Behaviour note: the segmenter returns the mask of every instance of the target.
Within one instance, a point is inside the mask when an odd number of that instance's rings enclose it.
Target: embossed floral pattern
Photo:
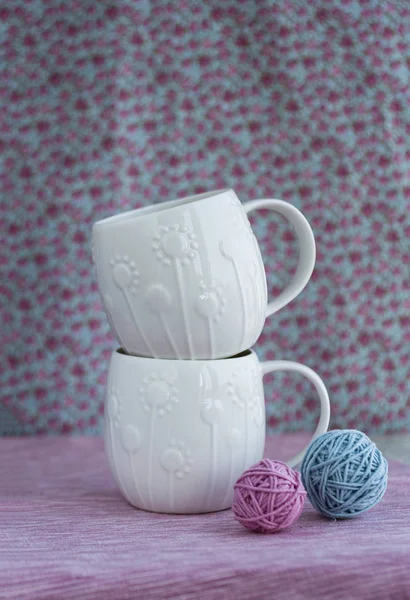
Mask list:
[[[136,311],[132,296],[136,296],[140,282],[140,275],[136,267],[136,263],[126,255],[117,254],[110,262],[112,269],[114,282],[121,290],[126,303],[127,311],[133,322],[136,333],[145,346],[147,354],[154,357],[155,352],[150,340],[150,336],[144,331],[144,325]],[[107,307],[108,318],[114,332],[116,332],[116,328],[114,324],[110,309]]]
[[[171,412],[172,408],[178,401],[178,389],[174,384],[174,380],[164,373],[157,373],[153,372],[150,376],[144,379],[142,384],[139,389],[139,397],[145,411],[148,412],[155,410],[160,417],[162,417],[167,413]]]
[[[257,428],[257,436],[260,440],[262,433],[261,428],[265,421],[264,404],[264,399],[260,379],[261,375],[258,369],[255,368],[243,374],[238,371],[233,373],[227,387],[227,394],[236,410],[242,414],[244,429],[244,459],[243,470],[247,469],[252,459],[252,451],[253,445],[250,440],[255,435],[251,432]]]
[[[169,344],[172,349],[174,357],[179,357],[179,352],[176,345],[168,313],[169,313],[173,302],[173,298],[165,285],[161,283],[153,283],[147,288],[145,295],[145,301],[152,311],[157,314],[161,322],[165,338],[167,339]]]
[[[123,290],[129,289],[131,293],[135,295],[140,281],[140,277],[134,261],[130,260],[128,256],[117,255],[117,256],[109,262],[113,270],[113,277],[116,284]]]
[[[229,445],[232,449],[236,448],[242,444],[243,440],[243,435],[240,430],[234,427],[229,430],[228,434],[227,439]]]
[[[195,234],[186,226],[181,226],[177,225],[166,226],[160,227],[160,233],[155,236],[152,247],[155,252],[158,259],[165,265],[171,265],[173,261],[177,260],[187,267],[197,256],[198,245]]]
[[[148,453],[147,478],[148,478],[148,496],[149,506],[154,510],[154,496],[152,483],[155,469],[154,464],[154,442],[156,438],[156,420],[158,415],[161,418],[170,413],[179,399],[179,391],[175,384],[175,374],[170,372],[152,372],[149,376],[144,379],[139,389],[139,399],[145,412],[149,414]],[[172,499],[174,493],[172,490]]]
[[[253,233],[249,220],[245,212],[241,207],[241,203],[235,198],[230,197],[229,204],[231,208],[231,216],[232,222],[237,232],[241,236],[245,236],[250,237]]]
[[[161,313],[166,313],[171,304],[172,300],[171,295],[163,284],[158,283],[150,285],[146,291],[145,296],[146,302],[154,312]]]
[[[171,440],[169,447],[165,450],[161,456],[161,464],[166,471],[175,475],[178,479],[182,479],[186,475],[191,472],[193,461],[190,450],[186,447],[185,443],[181,441]]]
[[[199,292],[195,306],[197,312],[202,318],[209,319],[213,319],[217,323],[219,322],[225,311],[226,307],[226,302],[221,285],[214,281],[212,281],[208,286],[205,281],[201,281],[199,285]]]
[[[232,378],[227,387],[227,393],[235,406],[242,410],[246,407],[249,412],[249,415],[253,420],[256,426],[261,427],[264,421],[265,416],[263,406],[263,395],[261,398],[261,387],[259,379],[260,375],[256,370],[253,370],[246,379],[239,384],[237,382],[239,376],[238,372],[233,373]]]
[[[127,425],[122,428],[120,435],[121,443],[123,447],[128,453],[133,454],[139,450],[141,446],[142,440],[141,434],[137,427],[132,425]]]
[[[185,283],[182,268],[190,265],[194,262],[198,255],[197,251],[199,246],[197,242],[195,233],[186,225],[172,224],[168,226],[160,226],[159,233],[155,235],[152,246],[158,260],[163,264],[167,266],[173,265],[177,284],[179,305],[183,322],[183,329],[187,347],[187,354],[192,357],[194,355],[192,337],[191,333],[186,299],[184,291]],[[168,340],[173,348],[174,352],[176,351],[175,343],[167,332]]]
[[[107,415],[115,427],[118,427],[120,422],[121,410],[122,403],[118,392],[115,388],[111,388],[108,392],[107,401]]]
[[[224,409],[221,400],[217,397],[208,397],[202,401],[201,406],[200,414],[203,421],[210,425],[214,425],[218,424]]]
[[[258,402],[254,407],[252,411],[252,416],[257,427],[261,428],[265,420],[265,412],[263,406],[259,400]]]

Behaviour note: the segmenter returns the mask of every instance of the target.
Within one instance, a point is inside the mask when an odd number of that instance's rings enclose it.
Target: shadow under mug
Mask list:
[[[313,384],[318,394],[321,409],[319,421],[312,439],[327,431],[330,413],[329,398],[325,385],[317,374],[308,367],[298,363],[285,361],[272,361],[260,363],[255,353],[249,350],[235,357],[218,360],[189,361],[157,359],[131,356],[118,349],[112,355],[108,377],[105,405],[105,434],[106,450],[113,475],[122,494],[131,505],[144,510],[167,513],[199,513],[222,510],[231,507],[233,495],[233,485],[243,471],[262,458],[265,444],[265,412],[263,376],[274,371],[292,371],[302,374]],[[298,464],[303,458],[306,448],[287,462],[292,466]]]
[[[290,204],[280,200],[256,200],[241,204],[233,190],[222,190],[168,202],[123,213],[94,223],[92,236],[93,256],[102,300],[113,331],[123,347],[131,354],[161,358],[208,359],[232,356],[254,345],[262,330],[266,318],[292,301],[303,290],[310,278],[315,264],[315,243],[311,227],[300,211]],[[295,229],[299,245],[299,263],[289,284],[277,297],[268,303],[265,271],[259,247],[246,214],[255,209],[270,209],[286,218]]]

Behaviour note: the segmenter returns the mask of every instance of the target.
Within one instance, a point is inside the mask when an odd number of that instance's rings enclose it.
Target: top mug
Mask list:
[[[235,355],[252,346],[261,333],[266,317],[276,312],[293,300],[309,282],[315,263],[315,243],[311,227],[301,212],[289,203],[279,200],[255,200],[242,204],[233,190],[219,190],[130,211],[96,222],[92,234],[93,257],[103,303],[113,331],[127,353],[158,358],[185,359],[214,359]],[[296,271],[287,287],[274,299],[268,303],[265,271],[259,247],[246,214],[254,209],[270,209],[286,218],[295,229],[299,244],[299,261]]]

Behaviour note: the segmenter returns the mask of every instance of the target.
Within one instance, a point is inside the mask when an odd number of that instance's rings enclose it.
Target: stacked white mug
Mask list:
[[[93,256],[103,303],[112,329],[122,347],[112,354],[107,383],[105,431],[106,448],[111,468],[120,490],[130,504],[145,510],[173,513],[196,513],[221,510],[231,506],[234,482],[244,470],[262,458],[265,440],[265,410],[262,378],[267,373],[280,370],[299,372],[312,382],[318,393],[321,410],[314,438],[327,430],[330,410],[328,394],[320,377],[306,366],[288,361],[260,362],[251,348],[260,335],[266,318],[292,301],[308,283],[315,264],[315,243],[310,225],[297,208],[280,200],[257,200],[241,204],[233,190],[221,190],[163,203],[119,214],[95,223],[93,229]],[[299,262],[295,273],[288,286],[273,300],[268,303],[266,279],[261,253],[247,217],[249,211],[263,208],[272,210],[286,218],[296,231],[299,247]],[[293,466],[301,461],[303,450],[287,462]]]

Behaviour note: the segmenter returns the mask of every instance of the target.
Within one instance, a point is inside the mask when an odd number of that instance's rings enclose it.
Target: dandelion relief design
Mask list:
[[[249,220],[246,212],[241,202],[236,198],[231,197],[229,203],[231,210],[231,221],[239,236],[245,237],[251,244],[259,248],[257,240],[254,234]]]
[[[174,269],[178,290],[180,303],[189,355],[193,357],[193,345],[189,326],[186,302],[186,298],[184,292],[183,268],[188,267],[194,262],[198,255],[197,251],[199,246],[195,235],[188,226],[183,226],[176,224],[168,226],[163,226],[159,228],[159,233],[154,237],[152,248],[155,253],[158,260],[166,266],[170,266]]]
[[[241,202],[236,198],[232,198],[230,203],[235,214],[235,218],[233,218],[233,223],[237,230],[239,234],[244,236],[259,252],[259,245],[246,212]]]
[[[123,294],[134,323],[136,331],[143,341],[147,349],[149,355],[154,355],[153,349],[149,342],[140,325],[140,321],[137,317],[133,300],[133,297],[137,295],[140,284],[140,275],[136,268],[136,263],[126,255],[117,254],[110,262],[114,282]]]
[[[117,286],[122,290],[129,289],[130,293],[134,295],[137,293],[137,289],[140,281],[140,277],[136,267],[135,262],[130,260],[128,256],[124,255],[116,255],[115,259],[110,260],[110,264],[113,270],[113,278]]]
[[[204,366],[200,373],[200,393],[201,397],[200,416],[204,423],[209,427],[210,433],[210,447],[211,452],[210,471],[210,483],[206,507],[211,507],[215,490],[216,478],[216,474],[218,466],[218,449],[217,445],[218,433],[218,426],[224,413],[224,407],[219,395],[217,375],[212,368]]]
[[[111,424],[116,428],[119,426],[120,420],[122,403],[118,392],[116,388],[110,388],[107,399],[107,403],[106,405],[108,418]]]
[[[214,328],[220,321],[226,310],[226,301],[221,284],[213,280],[208,286],[203,279],[199,284],[199,291],[195,303],[195,308],[198,315],[206,321],[208,332],[209,347],[208,358],[215,358],[215,349]]]
[[[254,424],[257,429],[257,448],[260,448],[263,443],[262,439],[265,422],[265,411],[263,389],[261,385],[260,375],[257,370],[252,370],[249,377],[250,388],[249,389],[249,400],[248,405],[250,414]]]
[[[238,246],[239,240],[234,238],[221,241],[219,246],[222,256],[232,264],[234,270],[237,286],[237,291],[240,297],[242,314],[242,330],[240,333],[240,347],[245,348],[248,314],[248,306],[246,300],[246,290],[247,284],[245,280],[244,274],[241,269],[237,257],[242,253],[242,249]]]
[[[235,229],[241,234],[246,234],[250,228],[250,224],[247,218],[241,203],[238,198],[232,196],[229,200],[229,204],[231,215],[231,222]]]
[[[169,494],[170,510],[175,511],[175,486],[176,480],[181,480],[192,471],[193,460],[191,455],[191,451],[187,448],[184,441],[171,440],[168,448],[163,453],[160,458],[161,466],[169,473]]]
[[[149,377],[144,379],[139,389],[139,399],[144,411],[150,414],[149,437],[148,460],[148,487],[149,503],[152,510],[153,506],[152,485],[153,469],[153,446],[156,435],[155,430],[155,423],[158,418],[163,418],[172,411],[179,398],[179,391],[175,384],[176,378],[173,372],[167,373],[162,373],[152,372]]]
[[[247,304],[250,308],[248,314],[247,327],[247,331],[255,332],[256,331],[263,326],[263,321],[265,317],[266,309],[266,301],[263,302],[265,295],[261,287],[261,275],[265,277],[264,271],[262,275],[256,261],[254,260],[251,265],[250,272],[249,284],[246,288],[247,300]]]
[[[120,438],[121,444],[124,450],[128,455],[132,473],[135,493],[137,500],[136,504],[141,507],[145,507],[145,503],[140,489],[135,469],[135,455],[139,450],[142,444],[142,437],[138,428],[132,425],[122,425],[120,432]]]
[[[169,310],[172,304],[172,297],[170,293],[164,285],[160,283],[154,283],[147,288],[145,295],[145,299],[147,304],[153,312],[157,314],[169,344],[172,349],[174,354],[178,358],[182,357],[178,350],[169,325]]]
[[[222,256],[231,262],[235,271],[236,278],[239,289],[243,315],[242,343],[240,344],[244,347],[247,334],[249,330],[253,331],[255,328],[255,322],[260,316],[259,312],[256,308],[255,303],[259,305],[260,297],[264,294],[259,283],[266,277],[258,243],[252,229],[247,215],[240,202],[237,198],[231,197],[229,203],[231,210],[231,220],[233,228],[233,235],[228,239],[221,241],[220,245],[220,249]],[[249,258],[256,254],[259,258],[259,267],[253,262],[249,270],[240,269],[237,257],[245,253]],[[263,307],[264,314],[267,307]]]
[[[121,474],[121,470],[118,465],[117,456],[116,440],[118,437],[118,432],[121,423],[122,405],[122,401],[118,389],[114,387],[110,387],[107,393],[106,404],[106,425],[109,435],[109,443],[106,445],[109,450],[114,473],[119,487],[124,496],[131,505],[132,503],[131,496],[124,482]]]
[[[239,393],[239,387],[237,384],[237,380],[239,376],[239,372],[234,372],[231,379],[228,384],[227,391],[228,396],[231,400],[235,409],[243,412],[244,434],[244,462],[242,472],[249,466],[249,427],[248,404],[244,395]]]
[[[222,506],[227,507],[232,500],[233,494],[233,487],[235,482],[242,472],[242,466],[238,458],[241,454],[241,450],[244,442],[242,433],[238,428],[232,427],[229,432],[227,437],[227,441],[229,456],[229,471],[227,488]]]
[[[262,427],[265,419],[263,409],[263,399],[261,396],[261,387],[258,378],[258,374],[256,370],[252,370],[251,372],[246,374],[246,379],[238,383],[240,375],[238,371],[234,373],[230,382],[229,381],[227,392],[233,403],[234,407],[243,412],[244,434],[244,445],[245,449],[243,471],[250,466],[254,459],[250,451],[250,434],[249,427],[251,423],[257,427],[258,433],[257,446],[259,449],[261,441]]]

